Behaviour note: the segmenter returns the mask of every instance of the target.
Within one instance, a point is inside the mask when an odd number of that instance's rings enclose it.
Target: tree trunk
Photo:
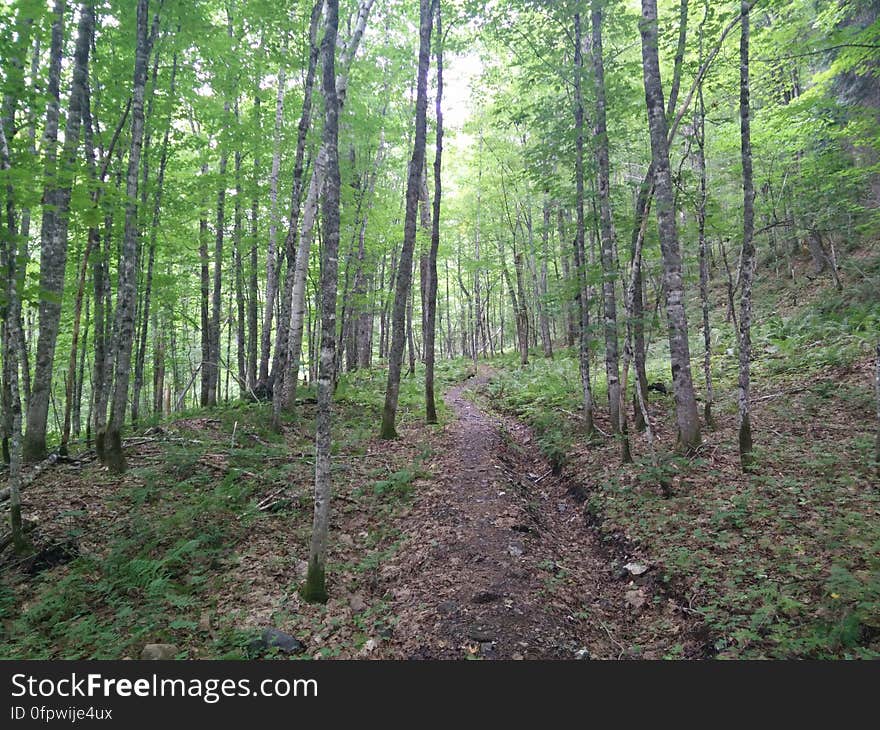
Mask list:
[[[576,149],[576,193],[577,225],[575,243],[575,265],[578,283],[577,298],[580,316],[579,343],[579,360],[583,394],[583,406],[586,434],[589,439],[594,433],[594,410],[590,376],[589,307],[589,299],[586,278],[584,193],[584,114],[581,83],[583,70],[581,16],[577,12],[574,17],[575,31],[575,47],[574,58]]]
[[[480,276],[481,272],[481,252],[480,245],[481,223],[482,191],[482,155],[483,141],[482,130],[480,130],[478,162],[477,202],[476,210],[474,252],[475,266],[473,288],[474,316],[474,336],[473,349],[474,367],[476,373],[476,362],[479,344],[484,358],[486,355],[486,335],[483,325],[483,308]]]
[[[640,28],[641,35],[645,94],[648,113],[654,171],[654,182],[657,216],[664,270],[663,282],[665,291],[672,376],[675,396],[679,446],[687,452],[695,450],[701,443],[699,420],[691,373],[687,323],[684,301],[681,255],[677,237],[673,195],[668,152],[667,123],[664,107],[658,53],[657,0],[642,0],[642,22]]]
[[[208,242],[209,233],[208,228],[207,209],[203,209],[199,221],[199,247],[200,269],[200,321],[201,343],[201,360],[200,371],[201,375],[200,404],[203,408],[208,407],[211,402],[211,372],[208,366],[212,356],[210,309],[210,280]],[[208,173],[208,165],[204,162],[200,171],[203,176]]]
[[[381,431],[381,438],[386,439],[396,438],[395,422],[398,402],[401,372],[405,343],[406,308],[410,295],[418,210],[419,187],[425,158],[427,102],[427,84],[433,17],[431,0],[420,0],[420,31],[414,144],[408,174],[403,246],[398,264],[392,322],[392,339],[389,357],[389,368]]]
[[[158,232],[160,221],[161,207],[167,161],[169,140],[173,119],[173,109],[168,109],[169,114],[163,138],[153,203],[153,210],[149,238],[147,270],[143,306],[141,314],[141,327],[135,367],[134,389],[132,401],[132,424],[137,424],[144,378],[145,358],[148,336],[148,326],[150,314],[152,287]],[[169,97],[176,100],[176,78],[178,59],[176,52],[173,57],[169,88]]]
[[[616,284],[617,274],[615,262],[610,195],[610,178],[609,145],[606,120],[606,105],[602,40],[602,12],[598,0],[592,0],[591,18],[592,28],[592,55],[596,97],[595,150],[598,173],[598,193],[601,252],[600,256],[603,274],[603,298],[606,376],[612,432],[622,435],[622,456],[624,463],[630,461],[628,439],[626,435],[626,411],[620,407],[621,400],[616,305]]]
[[[875,391],[877,414],[877,433],[875,449],[875,463],[878,476],[880,476],[880,340],[878,340],[876,349]]]
[[[698,104],[695,116],[695,125],[697,145],[697,162],[700,180],[700,193],[697,212],[698,222],[700,288],[704,349],[703,368],[706,389],[704,411],[704,420],[707,427],[711,429],[715,426],[712,409],[714,399],[711,372],[712,351],[710,319],[708,244],[706,234],[707,177],[705,151],[705,109],[702,86],[698,89]],[[701,25],[700,32],[700,55],[702,61],[703,30]]]
[[[430,250],[428,255],[427,270],[427,287],[424,341],[425,339],[425,386],[426,420],[429,424],[438,423],[434,389],[435,343],[438,280],[437,259],[440,238],[440,223],[442,184],[441,176],[443,143],[443,125],[442,106],[443,86],[442,15],[441,0],[434,0],[434,10],[436,18],[436,39],[437,89],[435,101],[436,129],[434,172],[434,192]]]
[[[108,423],[103,439],[105,463],[112,472],[121,473],[126,467],[122,446],[121,434],[127,403],[134,329],[134,313],[136,298],[136,276],[139,232],[137,219],[138,207],[138,176],[144,129],[144,100],[149,50],[147,15],[149,0],[138,0],[137,11],[137,37],[133,85],[131,141],[126,182],[126,211],[122,251],[119,268],[118,298],[114,328],[116,340],[115,382]]]
[[[278,183],[281,160],[281,135],[283,127],[283,115],[286,77],[285,68],[279,69],[275,111],[273,154],[270,178],[270,212],[267,260],[267,272],[266,295],[260,344],[260,359],[258,381],[265,387],[269,377],[269,361],[271,346],[271,333],[278,288],[278,271],[281,261],[277,247],[278,215]]]
[[[88,263],[94,239],[88,235],[86,247],[81,259],[76,296],[74,306],[74,316],[65,392],[64,418],[59,453],[66,456],[69,441],[76,388],[76,369],[82,306]],[[94,11],[90,3],[86,2],[81,7],[74,62],[74,82],[71,91],[71,101],[66,134],[69,134],[73,115],[77,116],[77,133],[82,120],[84,103],[85,86],[88,82],[88,70],[89,48],[94,26]],[[73,105],[76,97],[77,104]],[[75,138],[71,143],[76,144]]]
[[[318,196],[324,185],[328,153],[322,144],[315,166],[304,210],[299,245],[296,250],[293,271],[288,268],[288,273],[291,278],[290,289],[289,327],[286,336],[286,348],[280,360],[276,376],[273,380],[273,422],[276,428],[280,427],[280,415],[282,407],[291,410],[295,402],[301,356],[305,292],[313,230],[318,210]],[[356,52],[365,29],[370,10],[375,0],[362,0],[354,29],[348,43],[341,45],[339,66],[343,71],[335,77],[336,89],[336,103],[342,108],[346,96],[349,65]],[[290,257],[291,243],[287,250]]]
[[[258,272],[259,194],[259,183],[260,160],[259,155],[255,155],[254,164],[253,193],[251,211],[248,282],[247,323],[247,376],[245,385],[253,394],[257,384],[258,366]],[[260,103],[258,95],[255,99],[255,114],[257,127],[260,128]]]
[[[340,108],[337,99],[335,68],[335,51],[338,20],[338,0],[326,0],[326,29],[322,44],[323,64],[323,87],[325,103],[325,117],[322,146],[327,152],[327,178],[322,204],[323,242],[321,276],[321,318],[322,322],[321,349],[317,389],[316,443],[314,503],[314,514],[307,576],[302,592],[303,599],[312,602],[326,602],[328,597],[325,581],[325,572],[330,502],[332,486],[331,473],[331,413],[336,343],[336,304],[338,281],[340,178],[338,158],[338,120]]]
[[[70,197],[69,172],[75,158],[81,114],[81,93],[72,93],[68,114],[68,120],[60,168],[57,158],[58,131],[60,112],[60,82],[64,35],[65,0],[56,0],[53,13],[48,81],[48,100],[42,147],[45,160],[45,174],[41,231],[39,329],[34,377],[27,412],[27,425],[22,446],[22,458],[29,462],[41,460],[47,453],[46,438],[55,349],[60,318],[67,250],[67,232]],[[79,84],[85,83],[85,67],[78,72]]]
[[[233,241],[234,251],[233,259],[235,282],[236,314],[236,350],[238,369],[238,377],[239,391],[243,390],[247,381],[247,373],[245,331],[246,309],[244,285],[242,256],[243,214],[241,203],[243,195],[241,183],[241,152],[236,150],[234,157],[234,172],[236,193],[234,207]],[[238,118],[238,103],[236,102],[236,118]]]
[[[526,304],[526,297],[523,272],[523,253],[514,251],[514,266],[516,278],[517,296],[517,304],[515,308],[517,331],[521,366],[528,365],[529,331],[529,321],[528,310]]]
[[[553,352],[550,319],[547,311],[548,279],[548,269],[547,264],[550,253],[549,241],[551,226],[551,212],[549,196],[545,191],[543,203],[543,218],[541,264],[538,285],[537,303],[539,304],[539,312],[542,346],[545,358],[553,359]]]
[[[752,283],[755,266],[754,225],[754,192],[750,130],[749,46],[750,24],[749,12],[751,4],[748,0],[743,0],[741,4],[742,12],[740,54],[740,94],[741,150],[743,174],[743,240],[740,267],[741,298],[739,324],[739,367],[738,390],[739,418],[739,447],[742,469],[747,470],[751,464],[751,454],[753,446],[749,404],[751,351]]]

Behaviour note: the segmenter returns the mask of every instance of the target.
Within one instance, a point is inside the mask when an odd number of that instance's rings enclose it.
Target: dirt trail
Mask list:
[[[653,576],[649,572],[636,580],[614,562],[585,523],[583,508],[571,494],[570,485],[550,473],[525,425],[487,414],[467,398],[467,390],[485,384],[491,375],[483,371],[478,377],[447,392],[446,403],[456,417],[444,431],[430,484],[419,490],[413,507],[400,524],[407,538],[401,550],[383,567],[380,578],[398,622],[382,654],[389,657],[425,659],[475,657],[491,659],[573,659],[577,658],[662,657],[680,643],[685,656],[700,652],[696,642],[687,639],[694,621],[663,596],[652,597]]]

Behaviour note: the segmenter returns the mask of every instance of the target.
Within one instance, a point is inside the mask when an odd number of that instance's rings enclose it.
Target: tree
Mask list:
[[[340,178],[338,155],[338,107],[335,68],[335,54],[338,23],[338,0],[327,0],[325,30],[322,43],[323,89],[325,104],[325,115],[322,148],[327,152],[327,174],[322,203],[323,241],[321,283],[321,351],[317,387],[317,396],[314,516],[307,575],[302,594],[306,601],[325,602],[328,598],[325,583],[326,553],[331,492],[331,417],[336,341],[336,304],[338,281]]]
[[[622,435],[622,457],[624,462],[630,461],[628,440],[626,436],[625,408],[621,408],[621,399],[618,354],[618,335],[616,309],[616,271],[610,199],[610,170],[606,113],[605,79],[602,40],[602,12],[600,0],[592,0],[592,50],[596,92],[595,150],[598,173],[598,196],[600,217],[601,261],[603,276],[603,298],[606,374],[611,422],[613,432]]]
[[[56,0],[53,13],[48,83],[48,100],[42,146],[44,151],[45,164],[40,256],[40,290],[42,294],[39,309],[40,324],[34,378],[27,411],[27,425],[23,443],[23,460],[35,461],[44,457],[47,451],[46,440],[47,423],[56,343],[60,318],[67,250],[67,217],[71,191],[69,185],[70,173],[64,175],[64,166],[74,157],[80,120],[79,109],[73,109],[69,115],[60,170],[58,166],[57,150],[60,109],[60,84],[66,4],[64,0]]]
[[[436,135],[434,168],[434,193],[430,251],[428,257],[427,292],[426,296],[427,312],[425,316],[425,387],[426,419],[427,423],[437,423],[437,417],[434,386],[437,293],[438,285],[437,258],[440,240],[440,224],[442,185],[441,177],[443,142],[443,122],[442,107],[443,85],[443,40],[441,0],[434,0],[434,10],[436,17],[436,39],[437,89],[435,101],[436,127]]]
[[[133,341],[137,278],[136,273],[139,232],[137,217],[138,211],[138,191],[140,160],[144,130],[144,101],[149,50],[148,20],[149,0],[138,0],[136,47],[132,98],[132,111],[131,140],[126,181],[125,226],[119,268],[118,301],[114,326],[116,335],[115,382],[106,432],[97,434],[97,439],[104,444],[98,451],[103,453],[104,462],[113,472],[123,472],[126,468],[121,435],[127,403]]]
[[[579,340],[579,353],[580,373],[583,390],[583,406],[586,437],[591,438],[595,430],[590,369],[589,308],[589,292],[586,281],[587,277],[586,269],[587,265],[585,240],[584,183],[584,109],[582,94],[582,73],[583,69],[581,16],[577,12],[574,17],[575,32],[574,37],[574,105],[576,141],[575,164],[576,204],[577,222],[574,253],[575,271],[578,283],[576,296],[580,315]]]
[[[750,28],[749,13],[752,2],[742,0],[741,40],[740,45],[740,95],[741,151],[743,173],[743,237],[740,261],[740,277],[741,295],[739,325],[739,367],[738,390],[739,422],[739,450],[742,467],[745,471],[750,466],[753,443],[752,437],[749,396],[750,385],[752,297],[752,287],[755,264],[754,223],[754,203],[755,195],[753,179],[750,120],[749,57],[749,34]]]
[[[425,159],[427,102],[427,82],[433,17],[431,0],[420,0],[420,19],[415,130],[412,155],[408,171],[403,245],[398,263],[392,319],[392,335],[386,391],[381,430],[381,437],[385,439],[395,438],[397,434],[395,425],[405,341],[406,308],[410,295],[421,177]]]
[[[677,235],[669,158],[666,117],[664,108],[658,52],[657,0],[642,0],[642,21],[640,26],[645,94],[650,132],[657,217],[664,271],[663,282],[668,324],[671,367],[680,447],[687,451],[695,450],[701,444],[700,427],[690,365],[687,319],[685,308],[681,256]]]

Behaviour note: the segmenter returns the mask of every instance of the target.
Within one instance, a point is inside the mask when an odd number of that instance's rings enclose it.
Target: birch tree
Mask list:
[[[669,159],[667,122],[664,106],[658,52],[657,0],[642,0],[642,21],[640,25],[645,95],[648,114],[654,174],[654,185],[658,226],[663,264],[663,281],[667,318],[671,366],[676,412],[679,446],[686,451],[693,451],[701,444],[700,427],[691,372],[687,320],[685,308],[681,256],[677,233]]]
[[[336,304],[338,281],[340,178],[338,155],[338,123],[339,113],[335,69],[336,41],[338,25],[338,0],[327,0],[325,31],[322,43],[323,87],[325,113],[322,146],[326,151],[327,167],[322,206],[323,240],[321,280],[321,351],[318,375],[317,396],[314,514],[307,576],[302,591],[303,599],[312,602],[325,602],[328,596],[325,579],[327,542],[332,481],[331,476],[331,418],[336,342]]]
[[[392,333],[387,382],[380,435],[384,440],[397,437],[396,420],[403,356],[406,343],[406,310],[411,291],[413,259],[415,245],[421,177],[425,159],[427,103],[427,84],[433,17],[431,0],[420,0],[419,48],[414,142],[408,172],[403,243],[398,263],[392,319]]]

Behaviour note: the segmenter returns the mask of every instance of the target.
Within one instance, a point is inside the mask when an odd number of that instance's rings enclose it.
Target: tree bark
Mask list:
[[[22,446],[22,458],[28,462],[40,461],[47,453],[46,438],[55,349],[60,319],[67,249],[67,233],[69,206],[71,193],[69,174],[64,174],[65,168],[69,171],[75,159],[77,140],[81,118],[81,93],[73,93],[71,97],[64,146],[60,163],[57,159],[58,132],[60,113],[60,84],[64,34],[65,0],[56,0],[53,13],[48,81],[48,100],[43,139],[45,174],[41,231],[39,327],[35,368],[31,394],[27,411],[27,424]]]
[[[691,373],[687,321],[685,309],[681,257],[676,228],[672,183],[669,164],[667,125],[660,74],[658,50],[657,0],[642,0],[642,21],[640,27],[642,42],[643,72],[651,140],[656,208],[664,270],[663,282],[665,292],[672,376],[676,406],[679,446],[689,453],[701,444],[699,420]]]
[[[321,318],[322,322],[321,349],[317,389],[316,443],[314,503],[314,514],[307,577],[302,593],[305,600],[312,602],[326,602],[328,597],[325,581],[326,556],[331,492],[331,418],[336,342],[336,304],[338,277],[340,178],[338,158],[338,120],[340,108],[337,99],[335,68],[335,51],[338,20],[338,0],[327,0],[326,29],[322,45],[323,59],[323,87],[325,103],[325,117],[322,146],[327,152],[327,178],[322,204],[323,242],[321,277]]]
[[[752,284],[755,265],[754,224],[754,202],[755,194],[753,180],[750,129],[750,88],[749,69],[750,11],[751,3],[747,0],[742,0],[741,40],[740,45],[740,96],[741,150],[743,174],[743,237],[740,270],[741,295],[739,325],[739,366],[738,389],[739,421],[739,447],[741,466],[745,472],[751,465],[753,443],[749,404],[750,382],[752,296]]]
[[[577,12],[574,17],[575,32],[574,71],[574,82],[575,88],[574,109],[576,133],[576,163],[575,167],[577,222],[575,245],[575,266],[578,284],[577,299],[580,317],[579,340],[579,361],[583,395],[583,408],[585,423],[585,432],[588,438],[592,437],[594,430],[594,410],[590,372],[589,311],[589,297],[586,282],[584,191],[584,110],[582,94],[582,74],[583,70],[581,16]]]
[[[548,281],[548,268],[547,263],[551,254],[549,244],[551,225],[551,212],[549,196],[545,191],[543,204],[542,250],[541,255],[540,271],[537,288],[537,303],[539,307],[539,316],[542,345],[545,358],[553,359],[553,352],[550,319],[547,309]]]
[[[404,239],[398,264],[392,322],[392,339],[389,357],[389,368],[381,430],[380,436],[384,439],[395,438],[397,434],[395,425],[405,341],[406,309],[410,295],[418,210],[419,187],[425,158],[427,102],[427,81],[433,20],[431,0],[420,0],[420,32],[414,141],[412,157],[409,165],[406,195],[406,207],[404,229]]]
[[[442,109],[443,83],[443,41],[441,0],[434,0],[434,8],[436,27],[436,39],[437,89],[435,101],[436,131],[434,170],[434,192],[430,250],[428,254],[426,308],[425,320],[426,326],[424,335],[425,345],[425,386],[426,420],[430,425],[438,422],[435,399],[434,384],[436,317],[438,281],[437,258],[440,239],[440,224],[442,185],[443,120]]]
[[[697,212],[698,224],[700,292],[704,347],[703,369],[706,389],[704,411],[704,420],[707,427],[711,429],[715,426],[712,410],[714,398],[711,370],[712,352],[710,317],[708,244],[706,234],[707,176],[705,150],[705,109],[702,86],[698,90],[698,99],[695,117],[695,126],[697,146],[697,162],[700,181],[700,192]],[[702,61],[703,35],[703,25],[700,29],[700,55]]]
[[[273,153],[270,177],[270,212],[268,246],[266,264],[267,275],[266,294],[260,343],[260,357],[258,382],[265,385],[269,377],[269,362],[271,346],[271,333],[278,288],[278,270],[281,261],[277,247],[278,215],[278,184],[281,160],[281,135],[283,127],[283,117],[286,77],[285,67],[279,69],[275,111]]]
[[[282,407],[291,410],[295,402],[301,354],[306,280],[314,225],[318,210],[318,195],[324,184],[327,152],[322,143],[309,189],[302,221],[302,230],[299,235],[299,245],[296,251],[293,271],[287,270],[291,277],[290,325],[286,337],[286,349],[273,384],[273,422],[277,429],[280,425],[280,415]],[[347,93],[348,73],[350,64],[362,38],[374,0],[362,0],[352,35],[348,42],[340,46],[339,68],[343,70],[335,77],[336,89],[335,99],[341,110]]]
[[[609,147],[606,118],[606,103],[602,41],[602,13],[599,0],[592,0],[591,16],[592,32],[592,57],[596,96],[595,149],[598,177],[599,222],[601,245],[600,256],[603,274],[603,319],[605,343],[605,361],[610,415],[613,432],[622,436],[622,456],[624,463],[630,461],[628,439],[626,435],[626,411],[619,406],[621,401],[616,304],[616,286],[617,274],[615,262],[610,192],[610,176]]]
[[[141,323],[135,368],[135,375],[132,402],[132,422],[135,426],[138,422],[141,394],[144,380],[145,358],[147,344],[154,268],[158,233],[161,215],[161,207],[168,153],[169,138],[173,120],[173,109],[169,109],[169,114],[163,137],[153,203],[153,209],[150,227],[148,251],[148,258],[143,305],[141,315]],[[169,97],[176,100],[176,77],[178,61],[177,52],[173,57],[169,86]]]
[[[114,329],[116,336],[115,382],[108,423],[103,438],[105,463],[111,471],[118,473],[125,472],[126,464],[122,448],[121,433],[127,404],[132,350],[136,296],[136,277],[139,233],[137,216],[138,210],[138,190],[140,161],[144,130],[144,101],[149,51],[148,22],[149,0],[138,0],[137,11],[137,35],[133,84],[131,141],[126,182],[126,207],[124,233],[119,270],[118,297]]]
[[[200,290],[200,321],[201,343],[201,358],[200,371],[201,375],[200,402],[202,408],[208,407],[211,401],[211,373],[207,364],[211,361],[212,355],[210,310],[210,277],[208,245],[209,232],[208,227],[208,210],[204,207],[200,215],[199,228]],[[208,173],[208,163],[203,163],[201,170],[202,177]]]

